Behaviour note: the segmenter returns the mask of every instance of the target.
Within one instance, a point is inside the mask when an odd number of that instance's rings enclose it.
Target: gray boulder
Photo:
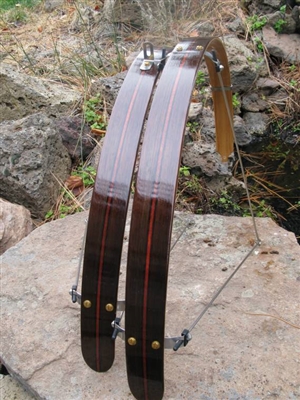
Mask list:
[[[250,89],[255,81],[259,75],[266,75],[267,71],[264,59],[258,59],[258,57],[246,46],[245,42],[231,35],[224,38],[231,76],[233,88],[234,92],[245,92]]]
[[[107,104],[109,113],[111,111],[120,89],[123,83],[127,73],[127,71],[125,71],[112,76],[101,78],[93,83],[91,90],[91,94],[96,96],[99,93],[103,95]]]
[[[26,236],[33,230],[33,226],[29,210],[22,206],[10,203],[0,198],[0,254],[4,253],[7,249],[13,246]]]
[[[82,118],[74,116],[69,117],[64,115],[63,117],[59,118],[54,121],[56,128],[61,136],[63,144],[66,147],[71,158],[76,161],[78,159],[85,160],[92,151],[96,145],[96,141],[91,133],[91,129],[84,122]]]
[[[258,93],[252,92],[253,93],[248,93],[242,96],[242,109],[246,111],[255,112],[264,111],[268,109],[269,105],[267,101],[262,98]]]
[[[246,112],[243,117],[247,133],[251,135],[260,136],[266,133],[269,120],[268,116],[267,115],[263,113],[253,112]]]
[[[19,72],[14,66],[7,64],[0,64],[0,122],[6,120],[14,120],[19,119],[35,112],[43,112],[50,116],[55,116],[70,112],[77,104],[81,100],[81,95],[77,92],[65,86],[43,79],[30,76]]]
[[[0,196],[11,202],[23,205],[30,210],[34,217],[44,217],[44,215],[51,207],[56,200],[60,190],[60,186],[59,181],[64,182],[69,175],[71,164],[71,160],[58,132],[53,121],[43,114],[35,114],[14,122],[7,121],[0,124]]]
[[[270,55],[274,56],[288,62],[288,63],[293,64],[299,62],[300,58],[300,34],[277,34],[272,27],[265,26],[263,29],[263,40]]]
[[[245,123],[243,119],[239,116],[234,116],[234,131],[236,136],[237,142],[239,146],[243,146],[247,145],[252,142],[252,137],[250,133],[247,131]]]
[[[199,169],[201,173],[208,177],[218,177],[220,176],[227,177],[231,176],[230,164],[223,163],[219,154],[217,153],[215,143],[207,143],[200,141],[197,142],[187,143],[183,150],[182,159],[182,163],[186,166],[193,168]]]

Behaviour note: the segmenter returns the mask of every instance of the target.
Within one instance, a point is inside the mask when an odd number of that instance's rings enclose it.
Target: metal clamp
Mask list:
[[[141,70],[145,71],[150,70],[152,66],[154,63],[154,49],[152,43],[148,42],[144,42],[143,44],[143,48],[144,60],[141,66],[140,67]]]
[[[69,292],[70,296],[71,294],[72,302],[74,303],[79,302],[77,303],[81,304],[81,294],[77,292],[77,285],[73,285]]]
[[[176,342],[173,348],[174,351],[177,351],[183,344],[184,348],[192,338],[192,337],[189,330],[188,329],[184,329],[181,335],[182,335],[180,339],[177,341]]]
[[[112,336],[112,339],[115,340],[116,340],[116,339],[118,335],[118,334],[122,332],[122,329],[120,325],[121,317],[117,317],[112,323],[113,324],[111,324],[114,329]]]
[[[211,53],[207,51],[203,54],[207,57],[215,64],[216,71],[217,73],[222,71],[224,68],[224,66],[222,65],[217,57],[215,50],[212,50]]]

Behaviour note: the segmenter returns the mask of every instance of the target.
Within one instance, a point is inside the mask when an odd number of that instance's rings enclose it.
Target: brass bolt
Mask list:
[[[196,50],[201,51],[199,50],[203,50],[203,46],[199,45],[196,47]]]
[[[146,67],[150,66],[150,62],[148,61],[144,61],[144,66]]]
[[[151,345],[154,350],[158,350],[160,347],[160,343],[157,341],[153,341],[152,344],[153,345]]]
[[[91,301],[90,300],[86,300],[83,302],[83,306],[86,308],[90,308],[92,305]]]
[[[111,312],[114,310],[114,306],[112,304],[108,303],[105,307],[106,311]]]
[[[183,49],[183,47],[181,46],[177,46],[176,50],[178,51],[182,51]]]
[[[136,341],[137,342],[135,338],[134,337],[130,337],[129,339],[128,337],[128,343],[131,347],[132,346],[136,345]]]

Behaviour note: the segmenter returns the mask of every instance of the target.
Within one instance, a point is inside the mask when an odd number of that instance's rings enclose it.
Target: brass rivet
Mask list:
[[[183,47],[181,46],[177,46],[176,50],[178,51],[182,51],[183,49]]]
[[[108,303],[105,307],[106,311],[111,312],[114,310],[114,306],[112,304]]]
[[[144,66],[148,67],[149,65],[150,67],[150,62],[148,61],[144,61]]]
[[[90,300],[86,300],[83,302],[83,306],[86,308],[90,308],[92,305],[91,301]]]
[[[197,50],[199,51],[203,49],[203,46],[199,45],[196,47],[196,51]]]
[[[136,339],[134,337],[130,337],[129,339],[128,337],[128,343],[131,347],[132,346],[136,345]]]
[[[153,341],[152,343],[152,347],[155,351],[156,350],[160,348],[160,343],[157,341]]]

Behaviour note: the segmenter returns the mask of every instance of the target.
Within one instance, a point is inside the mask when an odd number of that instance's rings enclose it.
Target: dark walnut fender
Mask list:
[[[174,49],[158,83],[149,114],[143,144],[134,198],[130,232],[127,271],[125,319],[127,367],[129,386],[134,396],[138,399],[157,400],[163,398],[164,386],[164,358],[165,312],[171,235],[178,174],[184,132],[196,74],[203,56],[208,68],[214,105],[216,128],[216,146],[224,162],[233,151],[231,82],[226,53],[221,41],[216,38],[192,38],[181,42]],[[220,82],[219,72],[222,78]]]

